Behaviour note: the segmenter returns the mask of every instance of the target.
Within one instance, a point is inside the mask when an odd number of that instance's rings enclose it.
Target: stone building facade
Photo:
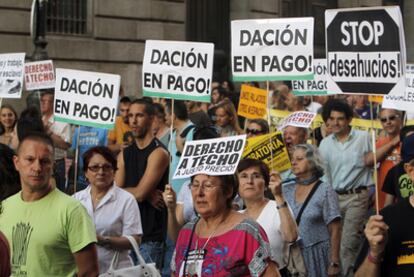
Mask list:
[[[324,57],[324,9],[329,8],[369,6],[376,6],[386,4],[400,4],[403,11],[405,24],[408,62],[414,62],[414,1],[370,0],[202,0],[58,0],[48,0],[48,4],[55,9],[64,7],[62,12],[48,16],[47,51],[49,56],[54,62],[56,67],[88,70],[120,74],[122,78],[122,83],[126,95],[137,96],[141,94],[141,69],[146,39],[210,41],[216,43],[215,72],[217,79],[227,79],[229,73],[230,21],[234,19],[246,19],[303,16],[315,16],[315,56]],[[30,61],[34,48],[30,32],[30,20],[31,0],[0,0],[0,53],[15,52],[25,52]],[[65,16],[71,12],[71,17],[83,17],[82,28],[70,28],[70,18]],[[78,9],[74,14],[72,9]],[[62,7],[57,7],[57,2]]]

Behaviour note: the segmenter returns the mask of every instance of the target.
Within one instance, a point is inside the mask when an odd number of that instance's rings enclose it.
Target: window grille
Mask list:
[[[64,34],[73,34],[78,35],[87,34],[88,30],[88,24],[87,20],[88,12],[88,0],[48,0],[47,3],[46,28],[47,32],[51,33]]]

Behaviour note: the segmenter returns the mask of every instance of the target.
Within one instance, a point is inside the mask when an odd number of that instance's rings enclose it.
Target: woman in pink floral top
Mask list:
[[[177,276],[279,276],[275,263],[270,260],[270,250],[267,236],[261,227],[254,221],[231,209],[231,203],[237,191],[237,185],[233,176],[211,176],[200,174],[192,177],[190,185],[194,206],[200,218],[185,225],[179,234],[174,255],[171,264],[172,272]]]

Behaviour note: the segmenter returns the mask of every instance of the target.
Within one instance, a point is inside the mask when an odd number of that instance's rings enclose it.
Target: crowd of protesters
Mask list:
[[[18,114],[13,106],[4,103],[0,111],[0,276],[94,276],[107,272],[114,254],[119,251],[119,266],[127,267],[137,263],[137,257],[128,251],[133,248],[124,236],[132,236],[140,246],[140,251],[146,262],[153,262],[163,276],[289,276],[287,250],[290,244],[298,242],[308,276],[414,276],[414,233],[409,222],[410,215],[414,210],[414,126],[406,126],[407,116],[400,111],[381,108],[381,104],[368,102],[368,97],[360,95],[295,96],[289,83],[280,82],[270,83],[269,109],[320,113],[324,123],[313,130],[288,125],[282,131],[292,167],[282,172],[271,170],[260,160],[242,159],[235,175],[213,176],[198,174],[186,179],[172,179],[186,141],[216,138],[246,134],[247,138],[264,135],[277,129],[262,118],[246,120],[237,114],[238,94],[230,82],[213,82],[211,103],[146,98],[134,99],[121,96],[114,129],[109,131],[93,127],[75,127],[53,119],[54,92],[45,90],[40,97],[40,110],[30,107]],[[376,130],[376,144],[372,145],[371,132],[351,127],[353,118],[379,120],[383,128]],[[371,216],[375,212],[375,200],[381,210],[379,215]],[[378,174],[377,186],[373,177],[374,167]],[[376,186],[380,197],[375,197]],[[258,87],[263,84],[249,84]]]

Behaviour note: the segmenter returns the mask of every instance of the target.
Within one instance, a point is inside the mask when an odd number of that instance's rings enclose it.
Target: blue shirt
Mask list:
[[[325,173],[327,181],[331,184],[336,191],[343,191],[359,187],[365,187],[373,183],[372,180],[372,168],[365,166],[365,154],[372,151],[372,145],[369,132],[351,129],[347,139],[343,142],[339,141],[334,134],[332,134],[322,140],[319,149],[324,160],[326,169]]]

